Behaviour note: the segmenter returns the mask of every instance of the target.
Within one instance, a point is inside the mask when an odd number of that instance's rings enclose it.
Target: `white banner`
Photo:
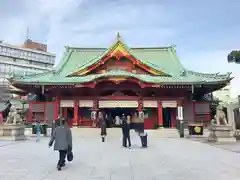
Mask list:
[[[74,107],[74,101],[72,100],[61,100],[60,103],[60,107]]]
[[[178,118],[179,120],[183,120],[183,108],[184,107],[180,106],[177,108],[177,112]]]
[[[162,101],[162,107],[164,108],[168,107],[172,108],[176,108],[177,106],[177,102],[175,101]]]
[[[79,100],[79,107],[91,107],[92,109],[93,105],[93,101],[91,100]]]
[[[138,101],[99,101],[99,108],[137,108],[138,106]]]
[[[158,104],[158,102],[156,101],[144,100],[143,103],[143,107],[157,108]]]

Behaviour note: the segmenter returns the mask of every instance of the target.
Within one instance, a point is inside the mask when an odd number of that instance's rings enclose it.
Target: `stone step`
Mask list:
[[[146,130],[146,133],[147,131],[149,137],[166,138],[179,138],[179,133],[177,129],[157,129],[155,130]],[[100,132],[101,132],[100,128],[83,128],[73,127],[75,128],[71,128],[72,132],[72,135],[78,137],[89,137],[100,136]],[[108,136],[111,137],[121,137],[122,135],[122,130],[119,128],[108,128],[107,131]],[[25,135],[30,136],[32,135],[32,129],[30,128],[25,128]],[[208,134],[208,130],[204,130],[204,134],[203,137],[207,137],[209,133]],[[188,135],[188,131],[186,128],[184,132],[186,138]],[[52,134],[51,133],[51,128],[48,128],[48,135]],[[134,130],[131,130],[131,133],[134,133]]]

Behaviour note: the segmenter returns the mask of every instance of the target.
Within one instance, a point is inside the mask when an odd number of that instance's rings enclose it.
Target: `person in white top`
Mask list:
[[[116,125],[120,125],[120,118],[121,117],[117,116],[115,118],[115,123]]]

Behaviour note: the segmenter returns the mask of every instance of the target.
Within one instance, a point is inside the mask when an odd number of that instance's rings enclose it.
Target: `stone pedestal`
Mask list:
[[[234,136],[233,126],[231,125],[210,125],[209,128],[210,133],[208,139],[208,141],[212,142],[225,143],[229,143],[236,142],[236,138]]]
[[[4,140],[11,140],[16,141],[25,140],[26,138],[24,132],[25,134],[25,126],[23,125],[0,125],[0,141],[1,139]]]

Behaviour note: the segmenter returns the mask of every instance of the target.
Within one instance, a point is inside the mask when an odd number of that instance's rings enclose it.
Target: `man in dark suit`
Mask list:
[[[128,145],[130,149],[131,147],[130,132],[130,125],[125,116],[123,114],[121,119],[122,123],[122,129],[123,137],[123,141],[122,143],[123,147],[127,147],[127,142],[128,140]]]

